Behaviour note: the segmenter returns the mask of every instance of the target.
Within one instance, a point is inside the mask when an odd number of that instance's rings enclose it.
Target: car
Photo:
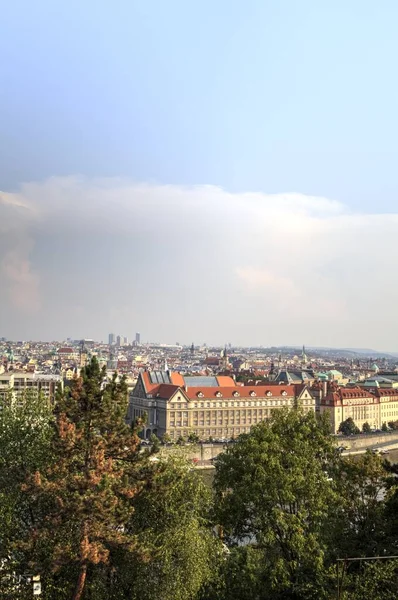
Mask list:
[[[389,450],[387,449],[381,449],[380,452],[381,455],[384,455],[389,454]]]

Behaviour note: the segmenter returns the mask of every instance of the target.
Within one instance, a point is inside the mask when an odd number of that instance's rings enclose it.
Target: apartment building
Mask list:
[[[23,372],[11,372],[0,374],[0,400],[10,393],[16,398],[26,392],[40,393],[52,403],[55,401],[55,396],[59,385],[63,387],[63,380],[60,375]]]
[[[306,385],[277,385],[273,384],[245,386],[236,384],[232,378],[227,376],[193,376],[183,377],[179,373],[154,371],[147,372],[140,373],[136,384],[130,395],[128,418],[129,422],[146,415],[146,423],[143,436],[147,438],[153,433],[160,437],[167,433],[174,439],[194,433],[201,439],[213,438],[230,438],[249,431],[252,426],[271,416],[271,411],[283,407],[293,408],[299,405],[306,411],[315,409],[315,397]]]

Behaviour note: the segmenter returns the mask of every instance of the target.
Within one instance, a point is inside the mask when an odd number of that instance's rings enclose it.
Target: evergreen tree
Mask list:
[[[67,390],[57,398],[56,417],[51,443],[51,452],[55,459],[51,465],[32,474],[22,490],[34,500],[34,510],[42,517],[26,533],[19,547],[29,558],[29,566],[36,572],[42,574],[44,585],[50,587],[50,574],[55,574],[59,581],[58,592],[70,597],[70,581],[73,585],[72,599],[78,600],[82,597],[88,573],[93,571],[96,565],[109,564],[112,553],[119,549],[136,550],[136,537],[125,529],[133,511],[131,500],[140,488],[137,465],[140,461],[138,436],[125,423],[127,404],[127,386],[124,378],[119,381],[115,373],[111,383],[105,384],[106,372],[100,369],[95,357],[73,383],[71,390]]]

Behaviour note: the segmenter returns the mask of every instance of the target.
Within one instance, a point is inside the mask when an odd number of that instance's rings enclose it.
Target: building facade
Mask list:
[[[232,378],[227,376],[204,377],[200,376],[183,377],[178,373],[146,371],[140,374],[130,397],[128,419],[130,423],[145,416],[146,420],[142,436],[147,438],[153,433],[160,437],[167,434],[172,438],[187,437],[191,432],[201,439],[216,438],[231,438],[250,431],[250,427],[270,417],[272,410],[285,407],[290,408],[301,406],[304,411],[315,411],[315,397],[307,386],[281,385],[274,384],[245,386],[236,384]]]
[[[22,372],[16,372],[14,373],[2,373],[0,376],[0,400],[11,394],[13,398],[17,400],[20,396],[27,392],[28,393],[42,394],[52,405],[55,401],[55,397],[59,386],[63,387],[63,378],[59,375]]]

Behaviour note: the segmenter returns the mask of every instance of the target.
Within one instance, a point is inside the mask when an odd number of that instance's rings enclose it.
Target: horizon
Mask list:
[[[32,5],[9,4],[2,17],[0,45],[4,59],[0,100],[2,145],[0,151],[0,337],[64,339],[72,332],[90,332],[97,340],[105,330],[134,331],[138,322],[147,339],[185,339],[222,340],[234,339],[237,346],[259,346],[263,340],[276,347],[281,339],[308,340],[308,347],[351,348],[374,347],[393,354],[398,285],[395,279],[398,180],[395,176],[398,84],[393,76],[398,43],[394,26],[398,17],[398,4],[385,0],[382,11],[368,1],[337,2],[324,7],[314,0],[278,3],[251,1],[243,7],[221,0],[215,5],[208,0],[197,5],[171,0],[166,4],[123,0],[113,7],[74,0],[54,11],[50,0]]]

